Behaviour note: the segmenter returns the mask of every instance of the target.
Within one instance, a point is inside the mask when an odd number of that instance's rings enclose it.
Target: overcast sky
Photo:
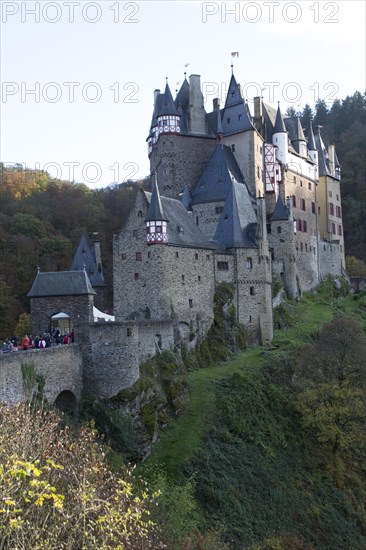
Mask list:
[[[300,109],[308,102],[312,107],[319,96],[331,105],[334,99],[365,90],[365,3],[361,1],[254,1],[250,2],[108,1],[60,1],[20,2],[2,0],[1,5],[1,161],[46,169],[54,176],[86,183],[93,188],[149,175],[146,140],[151,120],[154,88],[164,89],[166,76],[173,94],[186,74],[200,74],[207,110],[211,110],[213,97],[224,96],[230,79],[232,58],[234,63],[234,73],[251,105],[253,96],[262,94],[266,102],[276,105],[279,100],[283,111],[290,105]],[[240,57],[231,58],[231,52],[238,52]]]

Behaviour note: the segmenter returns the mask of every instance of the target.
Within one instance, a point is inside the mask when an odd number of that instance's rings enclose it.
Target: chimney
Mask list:
[[[220,103],[221,105],[220,98],[214,98],[213,101],[213,110],[215,111],[220,108]]]
[[[160,92],[160,89],[155,89],[154,92],[154,107],[155,109],[157,97]]]
[[[257,119],[262,119],[263,112],[262,107],[262,101],[261,97],[257,96],[258,97],[254,97],[254,118]]]
[[[189,105],[190,127],[190,131],[195,134],[206,134],[206,125],[203,95],[201,91],[200,75],[190,75],[189,80],[190,87],[189,92]]]

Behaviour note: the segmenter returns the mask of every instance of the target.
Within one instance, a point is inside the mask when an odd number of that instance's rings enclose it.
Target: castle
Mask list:
[[[205,111],[199,75],[192,75],[185,79],[174,100],[167,82],[164,92],[155,89],[153,115],[147,141],[151,170],[151,193],[139,189],[133,206],[113,245],[114,322],[94,322],[93,305],[95,294],[100,298],[104,283],[98,246],[90,256],[86,241],[81,242],[70,273],[38,273],[30,292],[32,320],[35,334],[48,328],[51,317],[62,310],[71,317],[83,356],[83,386],[87,393],[101,397],[110,397],[137,381],[141,362],[158,351],[184,345],[192,348],[204,337],[213,321],[214,295],[218,284],[224,282],[232,284],[237,322],[245,327],[249,342],[267,346],[273,338],[272,289],[282,285],[290,299],[312,289],[328,274],[342,275],[345,265],[340,190],[341,170],[334,146],[325,147],[321,135],[310,126],[305,134],[298,117],[283,118],[279,104],[276,111],[255,96],[253,114],[242,97],[240,86],[232,73],[224,106],[214,98],[212,112]]]

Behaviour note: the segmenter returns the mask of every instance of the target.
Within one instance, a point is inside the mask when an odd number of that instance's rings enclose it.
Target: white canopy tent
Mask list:
[[[94,322],[102,321],[103,320],[107,322],[114,322],[115,320],[115,316],[104,313],[99,310],[94,306],[93,307],[93,312]]]

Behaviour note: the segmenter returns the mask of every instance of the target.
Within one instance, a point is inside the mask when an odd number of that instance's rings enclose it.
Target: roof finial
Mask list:
[[[40,266],[38,266],[37,269],[37,273],[40,273]]]
[[[83,271],[86,272],[86,265],[84,262],[83,267]]]
[[[231,70],[233,76],[233,63],[231,63]]]
[[[184,71],[184,77],[186,78],[187,73],[188,72]]]

